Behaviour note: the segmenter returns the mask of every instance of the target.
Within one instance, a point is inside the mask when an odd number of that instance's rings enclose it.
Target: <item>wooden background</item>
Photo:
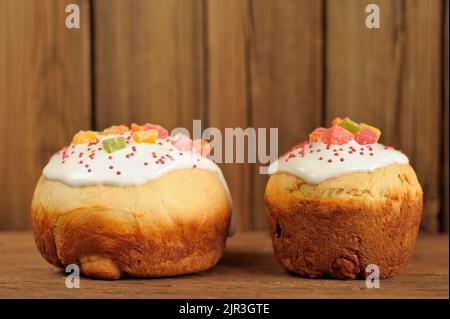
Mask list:
[[[29,229],[29,207],[34,186],[50,155],[69,141],[78,129],[100,129],[116,123],[147,122],[159,123],[170,129],[180,126],[192,128],[192,119],[201,119],[204,127],[279,127],[281,153],[305,137],[308,132],[338,115],[370,123],[383,130],[382,142],[401,148],[409,157],[417,171],[425,193],[424,229],[430,232],[448,229],[448,91],[448,0],[156,0],[0,0],[0,229]],[[258,164],[224,164],[223,168],[234,198],[239,230],[264,229],[266,225],[262,196],[267,177],[258,174]],[[81,28],[69,30],[65,26],[65,6],[75,2],[81,7]],[[367,29],[364,24],[368,3],[378,3],[381,9],[381,29]]]

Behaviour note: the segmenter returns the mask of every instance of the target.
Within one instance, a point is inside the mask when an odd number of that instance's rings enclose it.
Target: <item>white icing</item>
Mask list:
[[[342,145],[330,145],[328,150],[326,144],[320,141],[308,143],[302,148],[297,148],[285,154],[275,162],[271,164],[268,170],[269,174],[273,174],[279,172],[292,174],[302,179],[309,184],[318,184],[329,179],[353,173],[362,172],[372,172],[376,169],[395,163],[404,164],[408,164],[409,160],[405,154],[390,147],[386,147],[381,144],[377,144],[361,145],[354,140]]]
[[[71,145],[52,156],[49,162],[43,170],[43,174],[47,179],[59,181],[67,185],[74,187],[105,185],[124,187],[142,184],[148,181],[155,180],[167,173],[174,170],[185,169],[205,169],[217,173],[223,185],[231,205],[232,203],[229,188],[219,167],[212,161],[194,151],[182,151],[170,143],[172,136],[165,139],[157,139],[155,144],[145,143],[138,143],[133,140],[129,132],[122,135],[99,135],[99,141],[96,145],[83,144]],[[102,140],[123,135],[127,141],[126,147],[110,154],[103,149]],[[232,217],[229,233],[234,234],[234,218]],[[157,161],[163,156],[163,163]],[[89,157],[94,152],[95,156]]]

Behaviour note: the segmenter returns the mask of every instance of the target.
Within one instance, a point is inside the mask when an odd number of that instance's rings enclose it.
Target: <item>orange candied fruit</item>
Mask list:
[[[322,134],[326,129],[322,127],[319,127],[314,130],[314,131],[309,134],[309,139],[311,142],[315,142],[315,141],[319,140]]]
[[[342,118],[338,117],[335,117],[331,122],[331,126],[341,125],[339,124],[342,122]]]
[[[96,141],[98,137],[98,132],[94,131],[83,131],[81,130],[75,134],[72,141],[72,144],[87,144]]]
[[[116,134],[123,134],[128,131],[129,131],[129,128],[125,125],[115,125],[108,128],[103,131],[103,134],[107,135]]]
[[[156,139],[158,138],[158,132],[159,131],[151,129],[153,130],[143,131],[137,131],[133,133],[133,140],[137,142],[138,143],[149,143],[153,144],[156,143]]]
[[[135,123],[132,123],[131,126],[131,131],[133,132],[142,131],[142,127],[139,125]]]

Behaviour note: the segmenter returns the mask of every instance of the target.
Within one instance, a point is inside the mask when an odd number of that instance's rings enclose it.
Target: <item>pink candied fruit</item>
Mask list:
[[[193,141],[187,136],[183,134],[177,134],[171,141],[172,144],[180,150],[183,151],[191,151],[193,146]]]
[[[158,138],[163,139],[167,138],[168,134],[168,131],[159,125],[148,123],[146,123],[146,124],[142,126],[142,130],[145,131],[154,130],[158,131]]]
[[[321,132],[321,138],[323,143],[327,144],[340,145],[346,144],[354,138],[353,134],[345,129],[339,126],[333,126]]]
[[[378,135],[372,129],[368,128],[365,128],[355,133],[355,139],[359,144],[363,145],[370,144],[375,144],[378,139]]]

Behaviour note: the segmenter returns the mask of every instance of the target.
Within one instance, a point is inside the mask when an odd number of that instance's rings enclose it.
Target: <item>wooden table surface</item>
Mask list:
[[[308,279],[293,275],[283,270],[274,257],[269,236],[266,232],[248,233],[240,233],[229,239],[225,255],[216,267],[208,271],[192,275],[159,279],[126,279],[118,281],[108,281],[94,280],[82,277],[80,281],[81,289],[68,289],[65,285],[65,273],[50,265],[41,257],[36,249],[31,233],[25,232],[0,232],[0,298],[449,298],[449,252],[447,235],[431,236],[420,236],[416,245],[414,257],[410,265],[402,274],[381,281],[380,289],[367,289],[363,280],[349,281],[321,279]]]

